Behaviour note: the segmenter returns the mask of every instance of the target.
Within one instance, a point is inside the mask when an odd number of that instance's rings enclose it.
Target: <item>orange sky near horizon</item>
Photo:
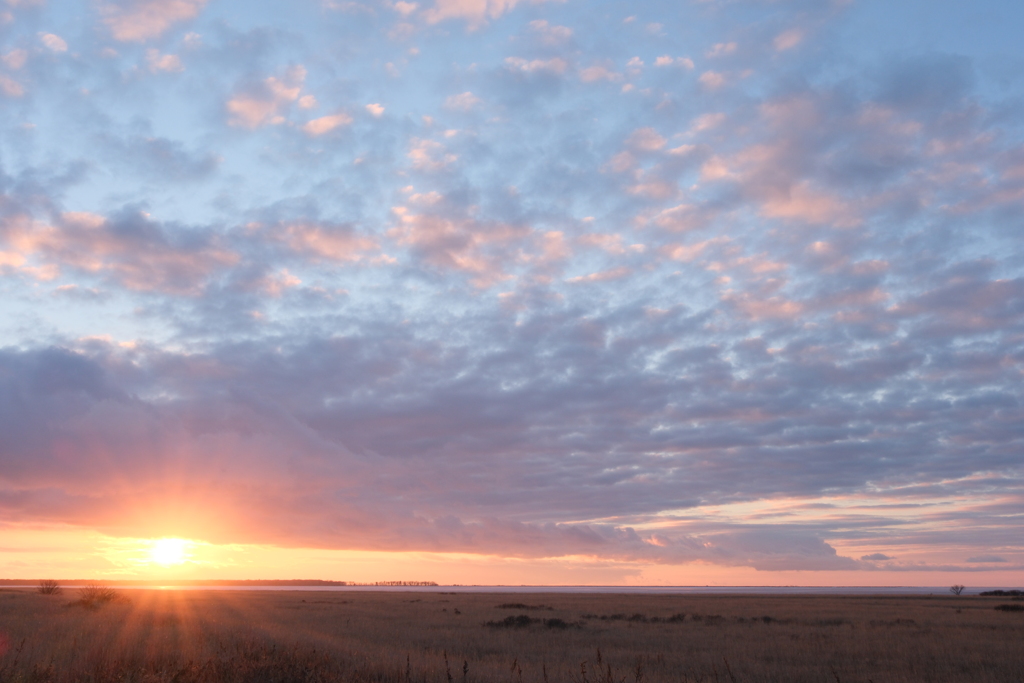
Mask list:
[[[724,566],[701,562],[673,565],[603,560],[596,557],[521,558],[461,553],[395,552],[294,548],[252,544],[213,544],[182,539],[184,562],[161,563],[153,558],[153,547],[160,539],[120,538],[69,527],[7,526],[2,529],[4,545],[0,550],[0,578],[36,580],[41,578],[107,580],[210,580],[311,579],[365,582],[400,580],[434,581],[442,585],[742,586],[944,586],[956,583],[981,587],[1013,587],[1020,583],[1020,573],[1012,570],[968,574],[961,570],[897,571],[765,571],[743,566]]]

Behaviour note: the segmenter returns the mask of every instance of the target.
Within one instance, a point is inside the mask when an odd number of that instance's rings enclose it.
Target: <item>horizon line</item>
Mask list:
[[[178,580],[91,578],[62,579],[58,578],[16,579],[0,578],[0,586],[15,587],[34,587],[42,581],[54,581],[68,585],[99,583],[161,587],[212,586],[254,586],[368,588],[418,588],[422,589],[445,588],[583,588],[606,589],[618,588],[627,589],[731,589],[754,588],[789,589],[824,589],[833,588],[890,590],[899,588],[944,590],[949,587],[942,585],[904,584],[871,585],[857,584],[837,584],[821,585],[799,584],[610,584],[447,584],[422,581],[395,581],[361,582],[321,579],[182,579]],[[970,590],[999,589],[1004,586],[967,586]]]

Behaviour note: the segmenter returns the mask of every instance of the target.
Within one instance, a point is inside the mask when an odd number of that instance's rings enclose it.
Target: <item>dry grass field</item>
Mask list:
[[[994,609],[1011,598],[953,597],[867,597],[548,594],[457,594],[434,592],[202,591],[123,590],[83,601],[79,588],[47,596],[27,589],[0,589],[0,681],[190,682],[195,681],[376,681],[384,683],[535,683],[834,682],[1024,682],[1024,612]]]

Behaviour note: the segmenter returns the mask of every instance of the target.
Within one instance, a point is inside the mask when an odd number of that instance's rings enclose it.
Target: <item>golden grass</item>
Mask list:
[[[121,590],[122,597],[86,609],[81,602],[29,590],[1,589],[0,594],[0,655],[0,681],[281,681],[376,681],[382,683],[534,683],[788,682],[1024,681],[1024,613],[994,609],[1009,599],[996,597],[864,597],[550,594],[453,594],[442,592],[194,591]]]

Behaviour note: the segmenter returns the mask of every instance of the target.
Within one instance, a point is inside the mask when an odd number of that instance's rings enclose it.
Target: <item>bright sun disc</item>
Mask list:
[[[166,566],[185,563],[186,559],[186,552],[189,542],[183,539],[167,538],[154,541],[149,551],[151,561],[158,564]]]

